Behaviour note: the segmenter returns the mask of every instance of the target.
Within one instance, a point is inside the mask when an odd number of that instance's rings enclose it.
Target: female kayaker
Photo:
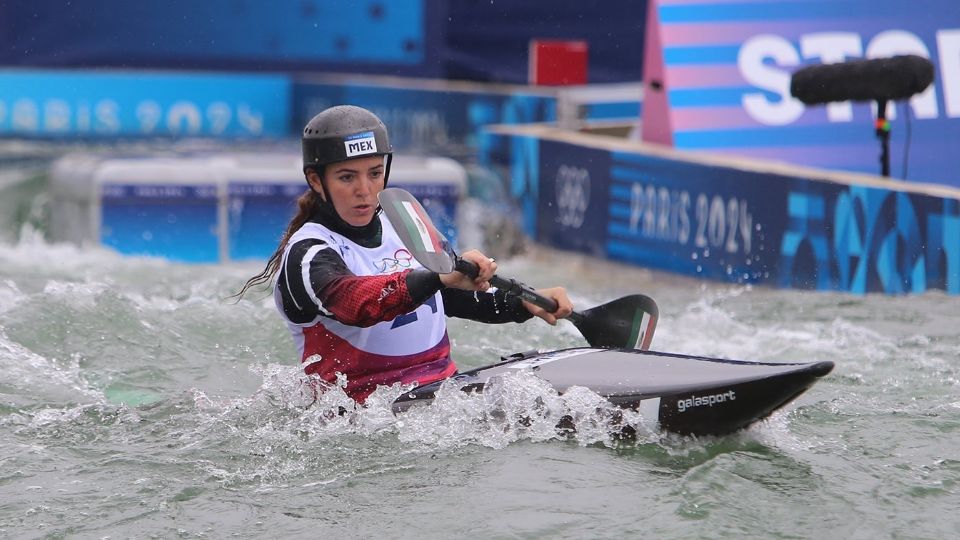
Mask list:
[[[452,376],[457,371],[451,356],[445,318],[449,316],[489,323],[523,322],[535,315],[551,324],[571,314],[573,307],[563,287],[538,290],[544,296],[555,299],[559,307],[552,313],[499,291],[489,292],[489,281],[497,269],[496,261],[473,249],[461,255],[479,267],[479,275],[474,280],[459,271],[441,275],[421,267],[401,242],[389,221],[381,213],[377,197],[388,181],[393,153],[386,128],[378,116],[360,107],[341,105],[320,112],[304,128],[302,139],[304,172],[309,189],[298,199],[298,211],[262,272],[248,281],[241,292],[276,277],[274,300],[300,352],[305,371],[333,384],[339,373],[346,377],[345,392],[361,404],[379,385],[416,382],[422,385]]]

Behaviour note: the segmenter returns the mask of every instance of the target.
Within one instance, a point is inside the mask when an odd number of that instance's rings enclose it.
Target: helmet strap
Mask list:
[[[386,188],[388,183],[392,163],[393,159],[393,152],[385,154],[384,171],[384,188]]]

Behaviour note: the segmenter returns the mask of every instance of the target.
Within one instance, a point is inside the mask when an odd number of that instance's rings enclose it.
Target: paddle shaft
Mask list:
[[[491,285],[509,295],[515,295],[528,302],[542,308],[550,313],[556,312],[558,305],[554,299],[543,296],[528,286],[512,278],[503,278],[495,274],[489,280]],[[479,274],[479,268],[472,262],[456,256],[455,270],[473,278]],[[582,319],[583,315],[577,312],[573,312],[568,317],[575,324]]]

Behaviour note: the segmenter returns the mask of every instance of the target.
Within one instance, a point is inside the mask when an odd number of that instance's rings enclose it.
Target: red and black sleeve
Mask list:
[[[344,324],[365,327],[408,313],[440,289],[441,283],[437,274],[424,270],[419,270],[372,276],[357,276],[349,269],[338,252],[320,239],[305,239],[291,246],[279,272],[277,286],[286,316],[294,323],[308,323],[321,314],[332,317]]]

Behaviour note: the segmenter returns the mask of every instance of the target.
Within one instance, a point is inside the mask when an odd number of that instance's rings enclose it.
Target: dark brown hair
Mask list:
[[[310,188],[297,199],[297,212],[288,225],[276,249],[267,262],[263,271],[249,279],[240,291],[230,297],[239,300],[250,288],[269,282],[279,270],[286,244],[294,233],[304,225],[316,211],[317,207],[322,201],[319,195]]]

